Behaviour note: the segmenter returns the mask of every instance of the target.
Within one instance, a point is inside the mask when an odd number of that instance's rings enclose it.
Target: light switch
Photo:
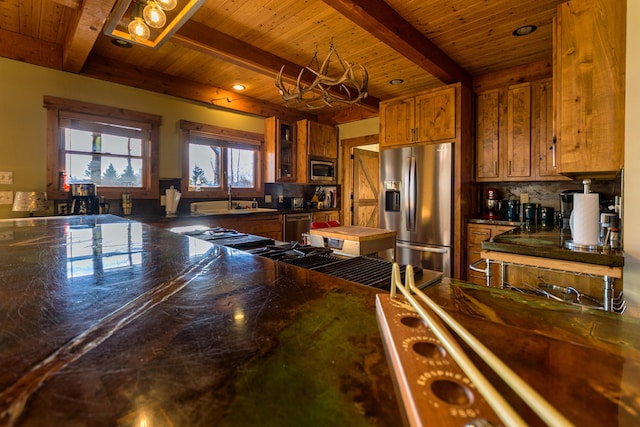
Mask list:
[[[11,172],[0,172],[0,184],[7,185],[13,184],[13,173]]]
[[[0,191],[0,204],[4,204],[5,205],[9,204],[13,204],[13,192],[11,191]]]

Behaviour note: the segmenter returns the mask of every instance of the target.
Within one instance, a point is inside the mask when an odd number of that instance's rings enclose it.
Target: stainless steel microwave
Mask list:
[[[309,158],[309,178],[310,182],[320,182],[318,183],[335,182],[336,180],[336,176],[335,161],[331,160],[323,159],[317,159]]]

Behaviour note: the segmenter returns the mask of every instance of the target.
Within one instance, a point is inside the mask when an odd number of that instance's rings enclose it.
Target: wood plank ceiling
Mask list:
[[[309,117],[337,123],[376,115],[379,101],[458,81],[471,85],[484,75],[530,64],[537,70],[550,73],[552,53],[552,19],[561,0],[440,0],[238,0],[208,0],[169,41],[157,49],[136,46],[126,49],[116,47],[102,29],[117,0],[2,0],[0,4],[0,56],[141,88],[261,116],[278,115],[287,118]],[[333,42],[342,60],[366,66],[369,74],[369,97],[358,107],[310,110],[303,105],[286,106],[274,86],[274,76],[284,64],[288,85],[311,60],[316,50],[321,63]],[[537,32],[525,37],[513,37],[513,29],[526,24],[538,26]],[[237,82],[248,88],[240,94],[231,89]],[[404,80],[400,85],[388,84],[393,79]]]

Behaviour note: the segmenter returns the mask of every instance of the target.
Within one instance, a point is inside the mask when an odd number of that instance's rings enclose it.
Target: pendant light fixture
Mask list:
[[[181,0],[180,6],[176,0],[118,0],[108,20],[104,30],[105,34],[125,42],[131,42],[138,45],[154,48],[158,48],[180,28],[198,9],[207,0]]]
[[[150,0],[144,8],[143,13],[144,20],[150,27],[157,28],[161,28],[165,25],[166,21],[166,16],[164,12],[154,0]]]
[[[145,23],[142,17],[138,16],[132,19],[128,26],[128,30],[131,37],[133,41],[139,42],[148,40],[150,35],[150,29]]]
[[[172,10],[176,7],[177,3],[177,0],[156,0],[156,2],[160,8],[161,8],[166,11],[168,11]]]

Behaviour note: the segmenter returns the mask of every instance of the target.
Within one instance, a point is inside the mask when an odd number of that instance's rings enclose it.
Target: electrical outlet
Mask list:
[[[0,184],[8,185],[13,184],[13,173],[11,172],[0,172]]]
[[[9,204],[13,204],[13,192],[11,191],[0,191],[0,204],[8,205]]]
[[[160,198],[160,206],[165,206],[166,204],[166,195],[161,195]]]
[[[278,198],[278,203],[280,203],[280,204],[284,203],[284,199],[283,195],[279,195]]]
[[[271,203],[272,201],[272,196],[270,195],[265,195],[264,201],[266,202],[264,203]]]

